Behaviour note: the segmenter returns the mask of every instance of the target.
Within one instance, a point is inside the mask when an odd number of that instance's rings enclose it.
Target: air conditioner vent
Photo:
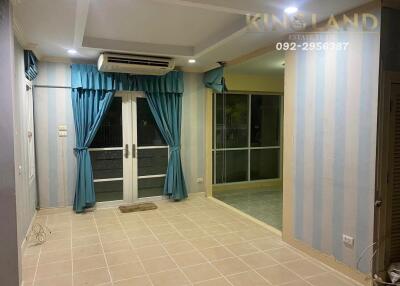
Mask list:
[[[98,62],[98,70],[106,72],[114,72],[135,74],[152,75],[161,75],[165,74],[170,71],[175,67],[175,63],[173,59],[160,57],[142,56],[122,54],[108,53],[104,53],[99,56]]]

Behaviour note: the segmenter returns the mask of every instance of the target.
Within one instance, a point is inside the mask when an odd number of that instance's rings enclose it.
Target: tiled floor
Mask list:
[[[279,230],[282,230],[282,204],[283,200],[282,193],[282,188],[276,187],[272,188],[254,189],[239,190],[235,190],[213,191],[213,196],[218,199],[238,209],[243,212],[252,216],[257,219],[262,221]]]
[[[184,285],[219,286],[278,285],[295,286],[342,286],[357,285],[312,259],[293,249],[281,241],[279,237],[244,217],[204,197],[197,193],[184,202],[176,203],[164,201],[158,203],[158,210],[137,213],[121,214],[116,208],[99,210],[86,214],[77,215],[68,210],[47,210],[39,212],[36,222],[46,224],[53,232],[46,243],[40,246],[29,246],[23,258],[23,278],[25,286],[52,286],[109,285],[122,286],[128,285],[153,286],[179,286]]]

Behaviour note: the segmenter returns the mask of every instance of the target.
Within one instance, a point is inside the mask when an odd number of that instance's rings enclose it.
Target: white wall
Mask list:
[[[39,68],[39,74],[35,84],[43,87],[35,87],[35,125],[36,123],[38,185],[40,196],[40,204],[41,208],[50,207],[68,206],[72,204],[75,189],[76,167],[76,161],[73,149],[75,145],[75,134],[70,90],[62,87],[70,87],[70,65],[63,63],[53,63],[41,62]],[[196,183],[196,178],[203,178],[204,162],[204,137],[203,120],[205,111],[204,102],[204,90],[202,82],[202,74],[184,74],[185,91],[183,97],[183,103],[182,140],[181,145],[183,170],[189,192],[203,191],[203,184]],[[57,137],[57,125],[67,125],[68,137]]]
[[[18,242],[20,246],[24,240],[33,217],[35,213],[36,199],[36,177],[29,178],[28,142],[28,119],[27,104],[28,98],[26,94],[26,84],[24,70],[24,58],[23,49],[15,39],[14,43],[15,63],[15,93],[14,100],[15,142],[15,159],[17,172],[16,175],[16,194],[17,210],[18,232]]]

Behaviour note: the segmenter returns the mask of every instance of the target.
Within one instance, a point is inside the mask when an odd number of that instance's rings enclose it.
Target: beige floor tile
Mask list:
[[[128,238],[124,231],[120,230],[122,231],[109,232],[109,233],[100,234],[100,238],[103,243],[111,243],[116,241],[125,240]]]
[[[253,271],[247,271],[241,273],[229,276],[226,278],[235,286],[267,286],[272,285],[264,279],[259,275]]]
[[[105,253],[109,253],[113,252],[122,251],[122,250],[127,251],[132,250],[132,248],[129,240],[127,239],[125,240],[117,241],[104,243],[102,244]]]
[[[97,229],[95,225],[91,225],[93,226],[82,228],[76,229],[72,229],[72,238],[84,237],[93,235],[97,235],[98,233]]]
[[[291,270],[300,276],[304,278],[308,277],[313,276],[327,272],[327,269],[307,260],[303,259],[304,260],[299,260],[286,263],[284,265]]]
[[[232,286],[226,279],[221,277],[222,278],[218,278],[201,282],[194,284],[196,286]],[[250,285],[245,285],[248,286]]]
[[[206,260],[200,253],[196,251],[191,251],[193,252],[181,253],[183,254],[172,255],[172,257],[177,264],[181,267],[190,266],[199,264],[207,262],[206,261]]]
[[[195,250],[194,248],[189,242],[185,241],[176,241],[178,242],[173,242],[164,244],[164,247],[170,255],[178,254],[180,253],[189,252]]]
[[[31,255],[24,255],[22,258],[22,268],[35,267],[36,267],[39,257],[39,255],[37,254],[33,254]]]
[[[301,280],[298,280],[291,282],[280,285],[281,286],[311,286],[311,284],[305,281]]]
[[[122,226],[120,226],[118,221],[116,219],[116,222],[114,224],[98,225],[98,231],[100,235],[106,234],[112,232],[122,232],[123,230]]]
[[[79,259],[73,260],[73,271],[74,273],[81,272],[98,268],[102,268],[107,267],[106,261],[104,256],[102,253],[101,255],[97,255]]]
[[[167,256],[167,253],[162,246],[158,245],[153,245],[155,246],[151,246],[140,248],[139,248],[135,250],[140,259],[145,260],[163,256]]]
[[[212,261],[219,260],[231,257],[234,255],[223,246],[217,246],[219,247],[214,247],[201,250],[200,251],[208,260]]]
[[[242,272],[249,270],[249,267],[240,260],[239,258],[233,257],[234,258],[229,258],[222,260],[212,262],[213,265],[224,275],[230,275]]]
[[[70,275],[65,275],[53,277],[45,279],[40,280],[36,279],[34,285],[37,286],[71,286],[72,284],[72,274],[68,274]]]
[[[142,276],[140,277],[130,278],[130,279],[118,281],[113,283],[114,286],[150,286],[152,285],[150,279],[146,276]]]
[[[71,240],[69,239],[62,239],[58,240],[48,241],[43,244],[42,245],[42,253],[54,251],[58,251],[64,249],[70,249],[71,247]]]
[[[273,266],[265,268],[257,269],[256,271],[268,281],[273,285],[277,285],[286,283],[298,280],[301,280],[301,278],[288,270],[284,267],[280,265],[275,265],[277,266]]]
[[[132,262],[130,263],[117,265],[109,267],[109,268],[112,278],[113,281],[117,281],[125,279],[127,279],[139,276],[143,276],[145,273],[145,271],[142,266],[139,262]]]
[[[106,257],[108,265],[110,266],[132,262],[138,262],[139,260],[138,256],[137,255],[134,251],[130,250],[126,251],[120,251],[116,252],[106,253]]]
[[[267,251],[266,253],[270,255],[279,262],[282,263],[283,263],[296,260],[303,259],[303,256],[291,249],[285,247],[277,249]]]
[[[29,267],[27,268],[23,268],[22,271],[22,280],[25,282],[32,282],[34,278],[36,270],[36,267]]]
[[[163,271],[170,270],[177,268],[177,267],[173,260],[168,256],[163,256],[165,257],[161,257],[148,260],[145,260],[142,262],[145,269],[147,273],[155,273]]]
[[[203,237],[207,235],[205,231],[199,228],[195,229],[183,230],[179,230],[179,231],[185,239],[193,239]]]
[[[252,243],[250,244],[257,248],[264,251],[267,250],[275,249],[280,248],[282,247],[282,243],[277,240],[268,238],[264,238],[266,239],[260,239],[249,242]]]
[[[252,253],[258,252],[258,249],[251,245],[250,243],[246,242],[242,242],[240,243],[233,244],[229,245],[226,245],[227,248],[236,255],[244,255]]]
[[[339,274],[335,275],[330,273],[327,273],[310,278],[306,280],[314,286],[352,286],[357,285],[354,283],[350,280],[345,279],[341,277],[339,278]]]
[[[58,276],[66,274],[71,274],[72,272],[72,261],[65,261],[63,262],[58,262],[47,264],[43,264],[38,266],[36,275],[36,279],[42,279],[51,277],[56,276]]]
[[[236,233],[230,233],[228,234],[222,234],[214,236],[214,240],[215,239],[219,242],[224,245],[230,244],[234,244],[238,243],[243,242],[243,239]]]
[[[152,245],[159,244],[160,244],[160,241],[153,235],[149,236],[148,236],[136,238],[132,238],[130,239],[132,247],[135,248],[139,248]]]
[[[125,227],[126,231],[126,235],[130,238],[137,238],[144,237],[152,235],[152,233],[150,229],[146,226],[141,226],[143,227],[134,228],[130,229],[130,228]]]
[[[173,227],[173,226],[166,224],[168,225],[157,225],[149,226],[149,227],[154,234],[162,234],[174,232],[176,231]]]
[[[159,240],[163,243],[167,243],[179,241],[184,240],[184,237],[180,234],[177,232],[172,232],[168,233],[160,234],[156,235]]]
[[[70,239],[71,237],[71,231],[69,230],[65,230],[67,231],[52,231],[47,237],[47,241],[50,241],[64,239]]]
[[[72,247],[76,247],[87,246],[96,244],[100,244],[100,239],[98,235],[96,234],[94,235],[92,235],[83,237],[73,238],[72,241]]]
[[[278,264],[279,263],[275,260],[269,255],[265,253],[261,252],[256,252],[258,253],[247,254],[249,255],[240,256],[241,261],[242,260],[253,269],[261,268],[271,266]]]
[[[190,281],[194,283],[219,277],[221,276],[218,272],[213,266],[208,263],[204,263],[206,264],[201,264],[182,268],[182,270],[187,276],[190,280]]]
[[[180,286],[189,285],[190,283],[181,271],[177,269],[173,270],[152,274],[150,274],[150,278],[154,286]]]
[[[72,254],[71,249],[63,249],[63,250],[41,253],[39,261],[39,265],[44,264],[57,262],[62,261],[71,261],[72,259]]]
[[[73,274],[73,280],[74,286],[80,286],[97,285],[106,283],[111,281],[110,278],[109,273],[107,268],[102,268],[100,269],[96,269],[78,273]]]
[[[77,247],[72,249],[73,257],[74,260],[83,258],[91,256],[103,254],[103,252],[102,248],[100,244],[96,244],[96,245],[85,246],[81,247]]]
[[[216,247],[221,245],[220,243],[211,237],[201,237],[203,238],[199,238],[190,240],[190,243],[192,243],[192,245],[198,249],[204,249],[212,247]]]

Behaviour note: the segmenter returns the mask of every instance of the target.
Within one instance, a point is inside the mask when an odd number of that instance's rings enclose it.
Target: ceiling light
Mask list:
[[[68,49],[67,53],[68,51],[68,54],[72,55],[77,54],[77,51],[74,49]]]
[[[194,59],[190,59],[189,58],[188,63],[192,64],[196,63],[196,60]]]
[[[298,10],[298,8],[294,6],[289,6],[291,7],[288,7],[283,11],[287,14],[293,14],[297,12]]]

